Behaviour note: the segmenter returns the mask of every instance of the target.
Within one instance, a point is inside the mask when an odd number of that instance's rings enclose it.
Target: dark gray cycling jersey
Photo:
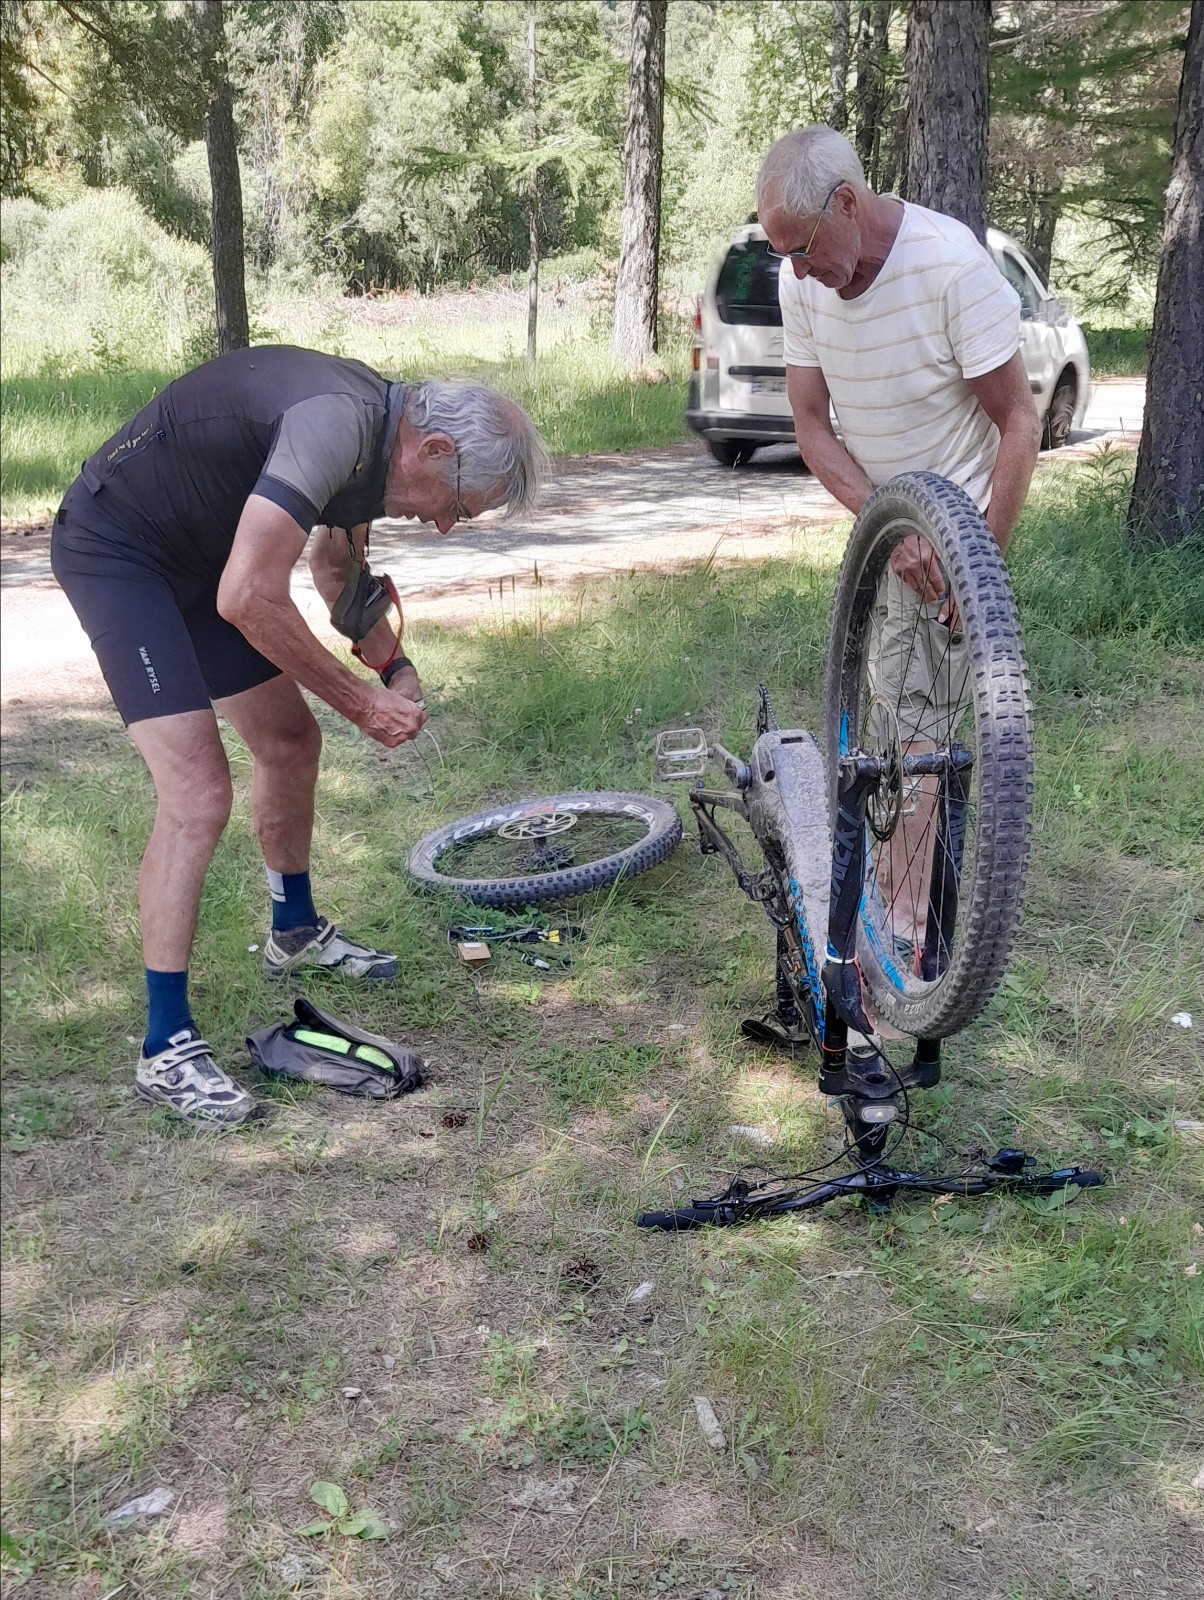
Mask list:
[[[382,514],[385,474],[402,408],[404,385],[390,383],[363,364],[292,346],[262,346],[230,352],[173,381],[81,466],[80,478],[109,518],[127,525],[152,547],[162,566],[194,574],[222,572],[248,495],[259,494],[283,508],[307,532],[318,522],[349,528]]]

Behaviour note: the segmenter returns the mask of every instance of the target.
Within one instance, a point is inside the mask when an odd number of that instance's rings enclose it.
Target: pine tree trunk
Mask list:
[[[856,62],[856,127],[855,144],[870,187],[877,188],[886,74],[886,66],[891,0],[874,0],[862,5],[859,23]]]
[[[627,129],[624,151],[624,194],[619,265],[616,286],[612,352],[618,362],[633,366],[641,365],[657,347],[657,323],[663,129],[664,63],[667,0],[632,0]]]
[[[833,129],[843,132],[847,126],[847,84],[850,43],[850,0],[833,0],[832,33],[830,61],[828,123]]]
[[[1028,246],[1045,280],[1049,282],[1055,231],[1061,208],[1061,184],[1059,180],[1053,189],[1042,194],[1037,199],[1035,220]]]
[[[526,358],[529,364],[535,364],[538,308],[539,245],[538,240],[539,196],[539,170],[534,161],[528,176],[528,212],[529,246],[527,346]],[[538,146],[537,97],[536,0],[528,0],[527,34],[528,134],[532,150]]]
[[[211,187],[212,251],[218,353],[249,345],[249,328],[245,289],[243,209],[231,86],[228,73],[222,0],[192,0],[201,48],[202,71],[207,81],[208,97],[204,131]]]
[[[906,63],[908,106],[906,159],[903,191],[905,198],[959,219],[984,241],[989,98],[988,47],[991,22],[991,0],[912,0],[908,15]]]
[[[1145,414],[1129,511],[1129,527],[1135,535],[1173,544],[1192,536],[1204,539],[1204,292],[1204,74],[1204,0],[1192,0],[1176,125],[1172,173],[1168,189],[1149,358]]]

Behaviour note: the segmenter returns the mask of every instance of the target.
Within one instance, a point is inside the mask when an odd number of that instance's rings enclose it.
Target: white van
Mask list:
[[[761,444],[794,441],[794,426],[787,397],[777,279],[780,261],[769,254],[765,234],[754,221],[742,228],[714,265],[697,310],[686,416],[689,427],[703,438],[718,463],[731,467],[747,461]],[[1043,448],[1057,448],[1068,441],[1072,429],[1081,425],[1090,394],[1090,366],[1084,331],[1042,279],[1031,257],[1015,239],[989,228],[986,248],[1021,300],[1021,354],[1044,430]]]

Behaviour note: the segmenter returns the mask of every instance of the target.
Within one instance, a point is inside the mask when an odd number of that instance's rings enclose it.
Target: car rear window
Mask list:
[[[767,241],[754,239],[731,246],[721,269],[716,290],[716,302],[719,316],[725,323],[767,326],[781,326],[781,315],[778,300],[778,274],[781,261],[769,255]]]

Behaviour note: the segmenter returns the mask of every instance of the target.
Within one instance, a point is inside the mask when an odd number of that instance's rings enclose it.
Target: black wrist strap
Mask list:
[[[384,686],[388,688],[393,680],[403,669],[414,666],[412,661],[403,654],[398,654],[392,658],[380,672],[380,676]]]

